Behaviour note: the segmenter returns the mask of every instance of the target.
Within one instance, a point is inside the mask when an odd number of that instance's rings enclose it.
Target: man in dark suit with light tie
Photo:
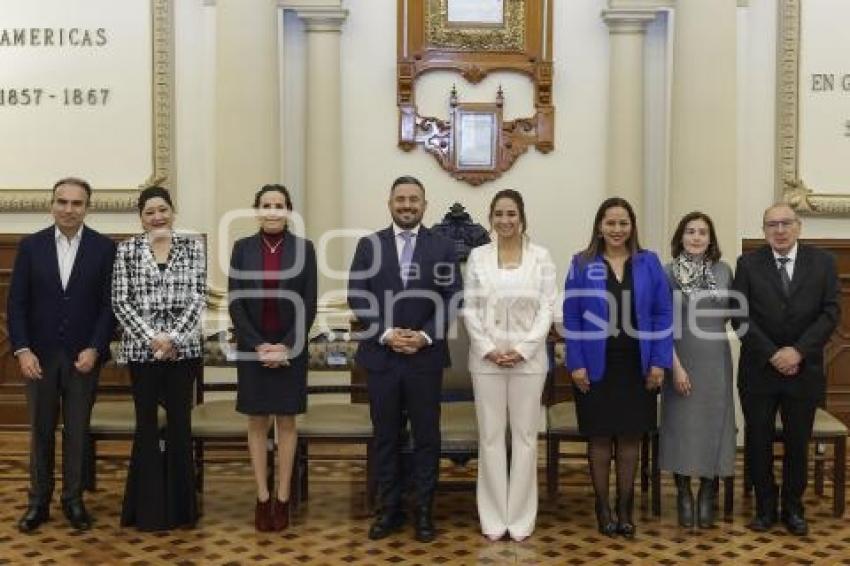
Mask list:
[[[381,539],[400,529],[406,519],[401,504],[404,480],[400,473],[399,456],[400,442],[406,415],[410,422],[414,446],[412,481],[415,487],[414,537],[421,542],[429,542],[437,536],[432,517],[432,503],[438,475],[440,447],[440,395],[443,369],[450,364],[446,335],[451,318],[456,314],[462,283],[453,242],[420,225],[427,205],[423,184],[412,176],[397,178],[392,185],[388,205],[393,221],[392,226],[363,238],[358,243],[351,267],[348,302],[359,322],[365,326],[356,357],[356,362],[367,370],[371,417],[374,430],[373,445],[378,483],[380,508],[369,532],[369,539]]]
[[[777,489],[773,473],[773,442],[777,410],[782,418],[784,450],[781,496],[781,520],[790,533],[801,536],[809,532],[801,499],[807,482],[807,456],[815,412],[825,395],[825,382],[823,350],[839,320],[838,281],[834,257],[824,251],[798,243],[801,223],[794,210],[786,204],[778,204],[766,209],[763,218],[763,228],[768,245],[741,256],[738,261],[733,288],[744,296],[748,304],[748,315],[735,321],[743,335],[738,377],[739,394],[745,419],[746,455],[756,495],[756,515],[747,527],[758,532],[769,531],[777,519]]]
[[[87,530],[92,524],[82,500],[83,468],[87,432],[100,367],[109,355],[109,344],[115,324],[110,304],[110,282],[116,245],[109,239],[83,224],[91,198],[91,187],[83,179],[65,178],[54,184],[51,208],[55,224],[23,239],[18,248],[8,296],[8,326],[11,343],[26,383],[31,434],[30,451],[30,485],[28,509],[17,525],[21,532],[32,532],[48,519],[54,484],[54,438],[60,401],[62,410],[63,485],[61,498],[63,511],[74,529]]]

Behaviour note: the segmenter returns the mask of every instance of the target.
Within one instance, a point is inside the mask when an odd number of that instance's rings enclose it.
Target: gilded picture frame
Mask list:
[[[801,76],[802,10],[803,0],[779,0],[778,9],[776,119],[776,168],[775,172],[776,192],[779,199],[790,204],[798,213],[817,216],[850,216],[850,185],[847,193],[821,192],[815,187],[808,186],[800,171],[800,96],[805,83]]]
[[[94,210],[108,212],[129,212],[135,210],[138,194],[141,189],[154,184],[167,187],[171,186],[174,168],[173,155],[173,63],[174,59],[173,38],[174,21],[173,10],[173,0],[149,0],[151,9],[152,52],[150,59],[152,67],[151,94],[152,112],[150,173],[135,186],[115,187],[96,187],[91,206]],[[50,188],[36,187],[0,187],[0,213],[42,212],[49,209],[51,201]]]

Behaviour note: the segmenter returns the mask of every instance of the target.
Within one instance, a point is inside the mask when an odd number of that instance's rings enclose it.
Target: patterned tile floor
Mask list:
[[[486,541],[478,532],[473,489],[453,489],[460,481],[474,478],[474,463],[461,469],[445,461],[443,475],[446,485],[439,493],[435,512],[441,536],[429,546],[415,542],[409,530],[375,543],[365,538],[369,523],[363,505],[363,465],[349,461],[320,462],[311,466],[311,499],[302,506],[289,530],[280,534],[257,534],[252,526],[253,492],[247,462],[218,462],[208,465],[204,516],[197,529],[151,535],[117,527],[123,486],[124,464],[120,459],[99,462],[99,492],[86,496],[89,508],[96,518],[96,527],[84,534],[70,532],[56,503],[50,520],[37,534],[26,536],[16,532],[15,523],[25,507],[26,476],[25,457],[19,442],[11,448],[5,438],[0,438],[0,564],[177,564],[284,564],[288,565],[471,564],[850,564],[850,519],[831,518],[831,487],[827,481],[825,497],[817,497],[811,489],[806,500],[812,533],[807,538],[792,537],[779,528],[766,535],[754,535],[744,527],[751,511],[751,501],[737,496],[734,520],[707,531],[690,533],[675,526],[674,487],[666,480],[663,489],[663,513],[659,520],[648,515],[648,498],[642,498],[637,511],[639,533],[636,541],[602,538],[595,530],[591,492],[581,463],[564,464],[559,498],[553,503],[543,496],[535,535],[522,543]]]

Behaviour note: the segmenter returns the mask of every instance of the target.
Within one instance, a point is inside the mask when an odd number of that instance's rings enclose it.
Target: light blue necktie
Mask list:
[[[410,231],[404,231],[399,234],[404,241],[399,262],[400,264],[400,272],[402,281],[405,288],[407,287],[408,279],[410,275],[410,271],[413,254],[413,240],[414,234]]]

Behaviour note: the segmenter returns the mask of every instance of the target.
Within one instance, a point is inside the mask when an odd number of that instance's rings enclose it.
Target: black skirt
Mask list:
[[[574,387],[574,391],[579,431],[583,436],[638,436],[655,429],[657,421],[657,391],[648,391],[645,387],[645,379],[642,375],[639,352],[636,347],[634,354],[614,355],[611,351],[606,358],[606,369],[602,380],[591,384],[590,389],[586,394]]]
[[[293,415],[306,412],[307,396],[307,360],[305,355],[291,360],[291,366],[271,369],[263,366],[257,361],[237,362],[237,399],[236,410],[242,414],[258,416],[267,415]]]

